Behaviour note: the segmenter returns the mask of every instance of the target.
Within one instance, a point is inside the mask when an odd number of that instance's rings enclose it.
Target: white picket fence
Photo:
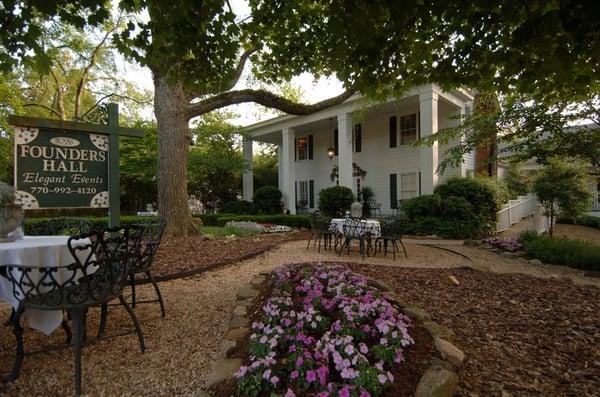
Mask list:
[[[533,229],[539,232],[543,232],[548,230],[549,222],[548,218],[545,216],[543,207],[538,201],[537,197],[533,194],[529,194],[525,196],[519,196],[515,199],[511,200],[506,204],[497,213],[497,219],[496,232],[503,232],[524,219],[528,218],[532,221],[529,229]]]

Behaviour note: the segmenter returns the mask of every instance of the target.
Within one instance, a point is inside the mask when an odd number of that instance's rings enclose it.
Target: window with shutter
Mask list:
[[[300,161],[305,160],[309,158],[309,141],[308,137],[297,138],[297,160]]]
[[[414,114],[406,115],[400,117],[400,133],[401,145],[409,145],[413,143],[417,140],[417,115],[415,112]]]
[[[397,147],[397,117],[395,116],[391,116],[389,120],[389,148],[393,148]]]
[[[356,124],[354,130],[353,145],[353,149],[354,153],[360,153],[362,148],[362,129],[361,124]]]
[[[401,199],[403,200],[412,198],[417,196],[417,173],[406,173],[401,175],[400,181],[401,191]]]
[[[398,200],[397,195],[397,174],[390,174],[390,208],[395,209],[397,208],[397,204]]]

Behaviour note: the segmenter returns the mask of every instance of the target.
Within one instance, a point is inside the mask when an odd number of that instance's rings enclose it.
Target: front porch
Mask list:
[[[446,150],[436,144],[431,147],[420,147],[412,145],[417,139],[434,134],[439,130],[457,123],[466,110],[472,97],[460,91],[444,92],[434,84],[414,88],[400,99],[367,107],[365,100],[358,96],[354,96],[344,103],[328,110],[305,116],[282,116],[247,127],[248,137],[243,144],[244,158],[251,163],[252,157],[253,141],[278,145],[279,163],[279,188],[283,194],[285,209],[294,214],[302,207],[312,212],[318,205],[318,193],[321,189],[339,184],[351,188],[355,194],[363,187],[369,186],[374,194],[373,200],[381,204],[381,214],[390,214],[394,212],[398,201],[424,194],[431,194],[439,181],[450,176],[466,176],[473,167],[472,157],[466,156],[463,166],[449,170],[443,176],[436,173],[439,157]],[[253,175],[251,169],[243,175],[243,198],[251,201],[253,194]],[[353,169],[353,163],[367,173],[363,177],[357,176]],[[332,177],[333,168],[337,166],[337,175]],[[331,158],[328,149],[333,149]]]

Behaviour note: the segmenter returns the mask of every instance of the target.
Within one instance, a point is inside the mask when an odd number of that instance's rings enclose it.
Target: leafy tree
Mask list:
[[[531,183],[530,176],[527,175],[522,168],[521,164],[513,162],[509,164],[505,177],[503,178],[509,192],[510,197],[514,198],[520,195],[525,195],[531,191]]]
[[[568,218],[575,218],[586,211],[591,201],[591,195],[586,183],[587,169],[587,165],[579,160],[575,159],[570,159],[550,158],[548,163],[538,174],[533,182],[533,189],[541,203],[543,204],[550,219],[549,233],[552,237],[554,228],[554,221],[559,211],[563,215]]]
[[[598,90],[600,31],[597,27],[600,4],[570,0],[482,3],[461,1],[411,2],[336,0],[326,2],[314,0],[292,0],[276,3],[265,0],[249,0],[250,16],[238,19],[229,2],[178,0],[174,3],[148,0],[121,0],[118,8],[133,13],[147,12],[148,19],[130,18],[117,43],[121,52],[152,70],[155,84],[155,109],[159,133],[158,200],[162,216],[168,220],[172,232],[186,233],[192,222],[187,206],[186,175],[187,147],[192,141],[188,126],[189,120],[232,104],[253,102],[292,114],[308,114],[342,102],[356,91],[378,98],[386,98],[414,85],[435,81],[448,88],[466,85],[480,90],[528,93],[539,99],[575,98]],[[0,15],[1,24],[11,28],[0,30],[0,43],[7,44],[2,61],[11,56],[23,57],[30,48],[39,56],[39,22],[31,20],[33,15],[58,18],[77,24],[95,24],[107,17],[110,3],[91,0],[79,2],[23,0],[8,2]],[[270,84],[287,80],[302,72],[337,76],[348,90],[341,95],[310,105],[295,102],[264,89],[234,89],[249,57],[252,61],[252,73],[259,81]],[[15,11],[24,6],[26,13]]]
[[[254,188],[257,189],[264,186],[278,186],[279,181],[278,178],[278,158],[276,153],[265,150],[253,157],[253,165],[252,165],[254,181]]]
[[[241,143],[241,136],[238,129],[227,122],[228,114],[220,112],[216,112],[204,116],[193,131],[194,146],[189,150],[188,159],[189,174],[188,181],[188,188],[190,192],[202,201],[206,208],[214,208],[235,200],[241,191],[241,175],[248,166],[243,158],[240,147]]]

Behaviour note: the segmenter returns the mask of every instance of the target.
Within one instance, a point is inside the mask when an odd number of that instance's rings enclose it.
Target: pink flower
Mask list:
[[[371,397],[371,394],[368,392],[364,390],[361,390],[360,396],[358,397]]]
[[[339,395],[341,397],[350,397],[350,388],[349,386],[345,386],[340,390]]]
[[[316,381],[316,372],[313,370],[308,370],[306,374],[306,379],[308,382],[312,382]]]
[[[296,361],[296,367],[301,367],[304,362],[304,361],[303,357],[298,357]]]
[[[285,395],[283,396],[286,397],[296,397],[296,394],[289,388],[288,388]]]
[[[291,372],[290,377],[293,380],[297,379],[299,376],[299,372],[296,370],[295,370]]]
[[[271,369],[268,369],[263,372],[263,378],[267,380],[269,380],[271,375]]]
[[[273,385],[276,385],[279,381],[279,377],[275,376],[271,377],[271,380],[270,380]]]
[[[317,374],[319,379],[319,383],[324,386],[327,382],[328,368],[324,366],[320,366],[317,370]]]
[[[379,383],[384,384],[388,381],[388,380],[387,376],[383,374],[379,374],[378,377],[378,379]]]

